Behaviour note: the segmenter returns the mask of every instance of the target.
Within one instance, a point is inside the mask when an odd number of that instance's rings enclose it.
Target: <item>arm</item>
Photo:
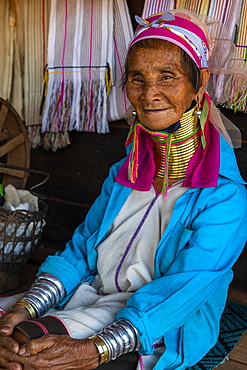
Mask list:
[[[122,318],[130,320],[139,332],[139,338],[142,346],[141,354],[149,354],[153,352],[153,342],[159,338],[165,336],[190,322],[189,330],[195,330],[196,323],[192,319],[200,309],[205,312],[198,316],[201,320],[202,324],[198,321],[198,330],[207,332],[207,325],[212,324],[214,328],[218,326],[219,317],[223,309],[227,288],[232,276],[230,269],[240,255],[246,239],[246,211],[247,207],[246,192],[243,186],[234,184],[224,179],[216,189],[204,189],[199,192],[194,192],[192,196],[186,195],[186,208],[190,207],[190,211],[183,211],[189,215],[182,220],[183,224],[177,223],[168,236],[165,234],[156,254],[156,279],[143,287],[131,296],[127,303],[127,307],[119,312],[117,319]],[[215,333],[211,334],[210,340],[211,344],[215,339]],[[213,310],[206,321],[209,308]],[[191,203],[193,197],[198,199]],[[214,295],[214,303],[210,299]],[[170,258],[169,264],[165,261]],[[208,302],[213,305],[210,308]]]
[[[39,274],[45,272],[53,275],[60,279],[63,284],[68,296],[81,282],[87,282],[91,283],[96,273],[96,261],[97,255],[94,249],[97,239],[100,227],[106,210],[111,197],[112,192],[115,182],[114,180],[119,168],[123,161],[122,161],[112,166],[108,177],[103,184],[101,193],[92,206],[89,211],[84,222],[76,229],[72,238],[66,245],[64,251],[58,253],[54,256],[49,256],[39,269]]]

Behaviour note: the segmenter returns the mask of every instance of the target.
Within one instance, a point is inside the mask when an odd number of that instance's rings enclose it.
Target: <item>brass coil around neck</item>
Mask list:
[[[198,119],[195,113],[197,107],[194,107],[184,114],[180,120],[181,127],[171,134],[167,134],[167,137],[150,135],[155,143],[154,159],[155,163],[155,175],[164,178],[166,172],[165,168],[168,164],[168,178],[174,179],[177,178],[184,178],[185,176],[189,161],[199,146],[200,138]]]

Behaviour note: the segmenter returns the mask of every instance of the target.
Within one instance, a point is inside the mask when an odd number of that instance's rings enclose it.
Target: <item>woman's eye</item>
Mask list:
[[[136,84],[140,84],[144,82],[142,78],[136,77],[137,78],[133,78],[132,81],[132,82]]]
[[[172,77],[173,76],[165,75],[167,76],[163,76],[162,79],[163,80],[171,79]]]
[[[136,85],[140,85],[140,84],[144,83],[144,82],[143,78],[139,77],[133,77],[129,76],[128,81],[128,82]]]

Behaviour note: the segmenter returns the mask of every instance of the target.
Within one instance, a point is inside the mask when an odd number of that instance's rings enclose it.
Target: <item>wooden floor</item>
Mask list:
[[[247,331],[246,331],[237,344],[234,349],[230,352],[229,356],[229,360],[227,360],[223,363],[217,367],[217,370],[247,370]]]

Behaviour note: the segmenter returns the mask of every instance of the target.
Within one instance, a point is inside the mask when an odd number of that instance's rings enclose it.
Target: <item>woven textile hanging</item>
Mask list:
[[[235,38],[235,40],[236,44],[239,49],[239,50],[246,63],[247,61],[247,0],[241,0],[243,1],[242,3],[240,19],[239,24]]]
[[[13,40],[11,32],[14,28],[10,28],[9,7],[9,4],[5,1],[6,2],[0,2],[0,15],[1,13],[0,31],[1,39],[2,41],[0,45],[0,60],[2,68],[0,70],[0,77],[1,81],[0,92],[0,96],[7,100],[10,96],[10,84],[12,77],[13,55],[13,51],[11,53],[11,49],[13,50]]]
[[[50,0],[14,0],[22,3],[18,19],[22,20],[23,44],[23,51],[24,55],[23,62],[23,95],[25,107],[24,114],[25,123],[29,136],[29,138],[33,148],[40,145],[41,138],[40,133],[40,102],[42,94],[43,84],[43,77],[47,59],[47,46],[48,30],[50,10]]]
[[[235,37],[235,42],[237,46],[239,53],[245,62],[245,72],[239,76],[231,76],[228,81],[224,93],[225,97],[224,101],[222,105],[227,108],[233,109],[235,111],[239,111],[247,113],[247,51],[247,0],[242,0],[242,4],[239,24],[237,30]]]
[[[0,75],[1,82],[0,91],[0,96],[9,101],[24,121],[28,131],[30,141],[33,147],[39,146],[41,141],[40,132],[40,117],[39,113],[40,101],[42,95],[44,67],[46,63],[47,39],[50,0],[0,0],[0,12],[1,16],[0,29],[1,36],[0,57],[1,66]]]
[[[42,131],[44,135],[44,148],[51,147],[54,151],[59,147],[63,147],[69,144],[68,132],[73,130],[103,133],[109,132],[108,119],[119,119],[125,113],[126,99],[120,87],[123,60],[131,35],[130,23],[128,19],[128,10],[124,0],[120,1],[114,0],[51,0],[51,10],[48,43],[48,61],[43,99],[42,124]],[[109,106],[109,94],[114,80],[115,88],[111,95],[111,102]],[[121,33],[126,29],[124,24],[128,24],[127,32]],[[116,107],[117,103],[119,105],[120,113]],[[108,118],[107,113],[110,105],[110,108]]]
[[[126,1],[113,0],[113,18],[114,22],[113,27],[113,47],[112,84],[111,91],[109,97],[108,109],[107,114],[108,121],[112,121],[122,119],[125,115],[128,108],[130,104],[127,98],[125,91],[122,87],[122,83],[124,79],[124,64],[128,46],[131,39],[133,35],[133,30],[128,8]]]
[[[0,97],[10,102],[22,117],[23,115],[22,83],[22,69],[20,51],[21,53],[21,46],[18,42],[21,40],[18,36],[17,27],[17,14],[18,8],[14,0],[4,0],[0,2],[0,12],[1,16],[0,29],[1,40],[0,51],[0,63],[1,67],[0,72],[0,78],[1,82],[0,87]]]
[[[242,0],[205,0],[201,1],[187,0],[146,0],[145,2],[142,16],[145,17],[153,13],[167,10],[172,9],[186,9],[191,11],[195,13],[207,15],[215,19],[220,19],[227,29],[232,37],[235,30],[235,26],[238,22],[239,19]]]

